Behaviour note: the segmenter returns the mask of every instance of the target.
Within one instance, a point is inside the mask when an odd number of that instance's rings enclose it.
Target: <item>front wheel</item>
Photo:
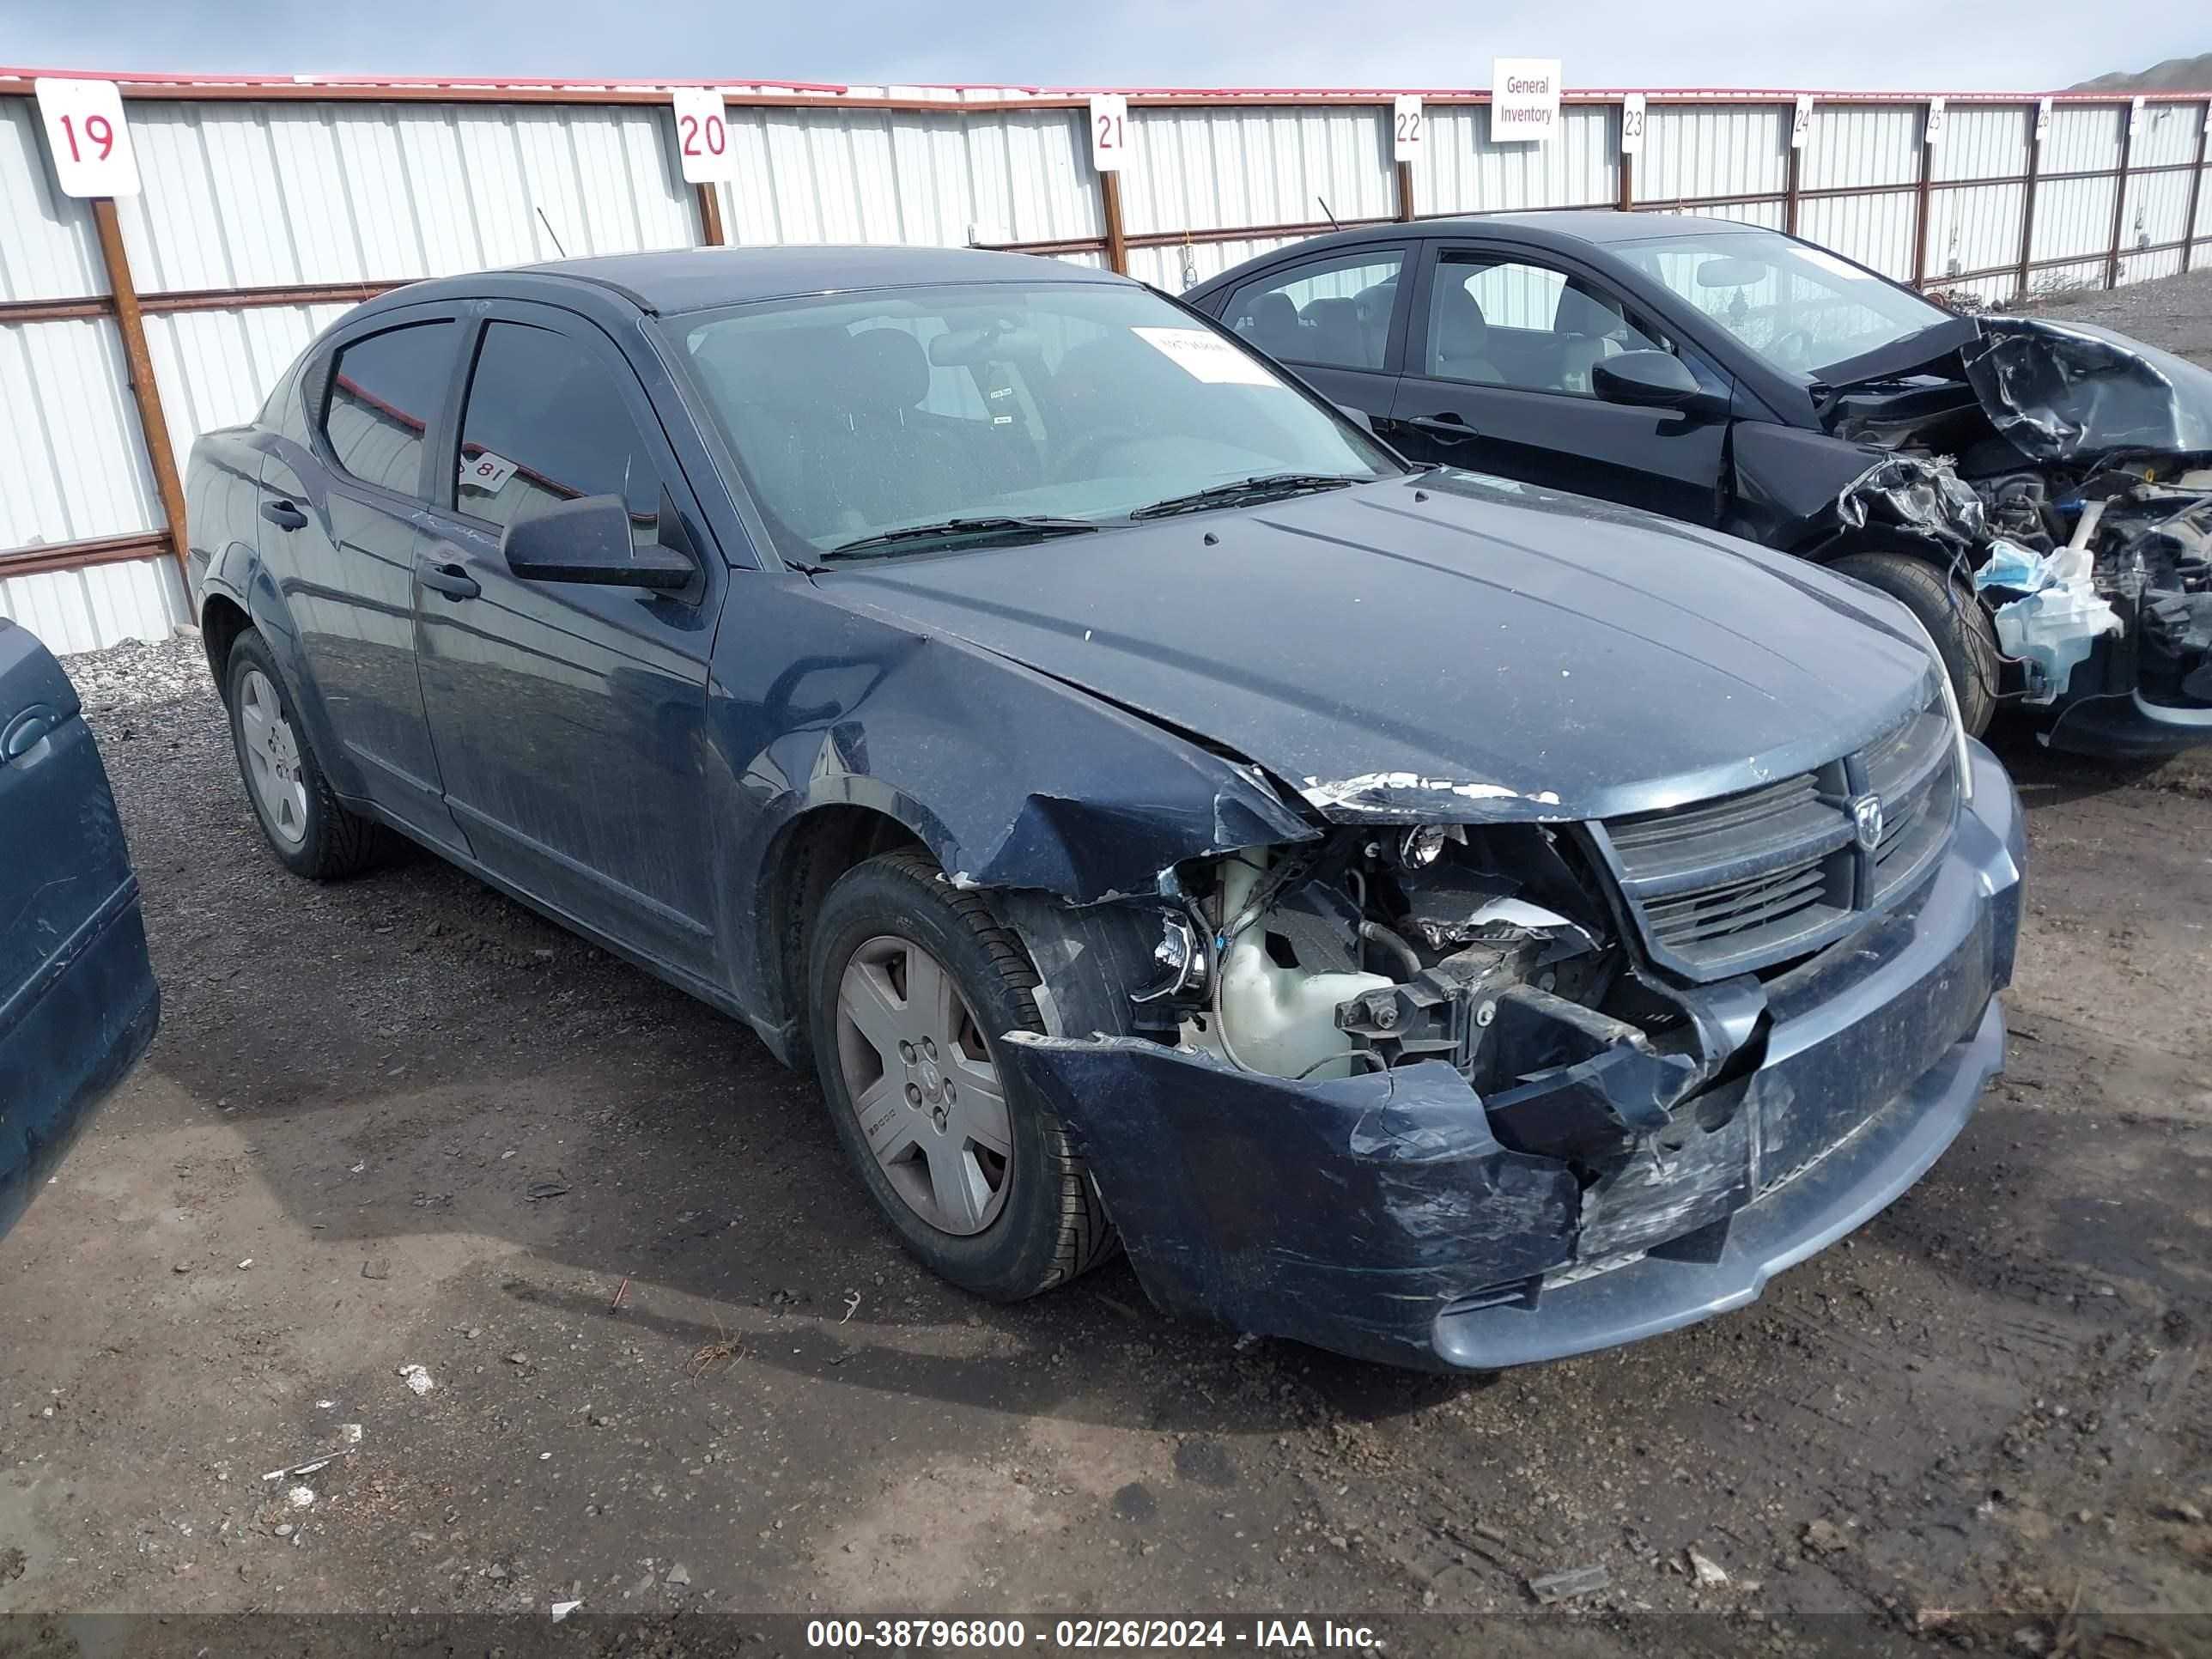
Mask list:
[[[1991,622],[1968,584],[1929,561],[1910,554],[1876,551],[1856,554],[1835,561],[1829,568],[1871,586],[1903,603],[1927,629],[1949,677],[1965,729],[1970,736],[1979,737],[1986,729],[1996,708],[2001,659]]]
[[[1056,1117],[996,1064],[1002,1033],[1043,1029],[1032,993],[1038,981],[1024,955],[978,896],[953,890],[926,857],[896,852],[865,862],[842,877],[825,897],[812,929],[809,974],[811,1033],[817,1068],[839,1139],[872,1200],[909,1250],[943,1278],[994,1301],[1020,1300],[1073,1278],[1106,1255],[1112,1236],[1083,1164]]]

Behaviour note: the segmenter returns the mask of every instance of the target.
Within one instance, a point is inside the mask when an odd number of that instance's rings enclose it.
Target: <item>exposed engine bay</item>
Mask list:
[[[2014,318],[1984,318],[1959,330],[1968,337],[1936,360],[1877,368],[1871,376],[1826,392],[1821,416],[1833,434],[1894,451],[1850,483],[1837,499],[1838,517],[1847,530],[1891,526],[1936,544],[1988,611],[2008,675],[2000,694],[2036,709],[2088,697],[2135,698],[2155,709],[2212,709],[2212,374],[2184,360],[2093,326]]]
[[[1521,1150],[1603,1158],[1666,1126],[1670,1106],[1711,1077],[1747,1041],[1756,1018],[1718,1019],[1710,993],[1676,989],[1637,972],[1577,846],[1550,825],[1339,829],[1314,844],[1250,849],[1192,872],[1184,917],[1170,916],[1154,960],[1167,977],[1133,1000],[1176,1020],[1174,1040],[1243,1071],[1291,1080],[1341,1078],[1431,1060],[1450,1064],[1483,1099],[1501,1142]],[[1516,1105],[1541,1096],[1545,1109],[1523,1119]]]

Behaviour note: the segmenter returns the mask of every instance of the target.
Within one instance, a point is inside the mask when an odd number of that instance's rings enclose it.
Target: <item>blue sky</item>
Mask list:
[[[1732,86],[1942,90],[2056,88],[2098,73],[2212,50],[2212,11],[2171,0],[1854,1],[1847,8],[1692,0],[1558,0],[1382,6],[1370,0],[1061,1],[1039,6],[980,0],[934,7],[896,0],[609,2],[605,0],[326,0],[294,5],[270,0],[0,0],[0,63],[108,70],[774,79],[873,83],[891,81],[1071,85],[1470,87],[1486,85],[1492,55],[1561,56],[1569,87]]]

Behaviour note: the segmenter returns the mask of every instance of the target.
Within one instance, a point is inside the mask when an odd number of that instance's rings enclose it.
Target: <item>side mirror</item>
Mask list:
[[[1344,416],[1359,427],[1370,437],[1376,436],[1372,419],[1368,412],[1356,405],[1339,402],[1335,406]]]
[[[1605,401],[1626,405],[1660,408],[1680,408],[1698,399],[1702,390],[1690,369],[1672,354],[1656,349],[1639,349],[1598,359],[1591,368],[1594,393]]]
[[[632,518],[622,496],[608,494],[561,501],[512,522],[502,535],[501,551],[513,574],[527,580],[641,587],[661,592],[678,592],[689,586],[698,572],[697,562],[686,551],[662,544],[635,545]],[[674,516],[672,502],[664,492],[661,520],[665,526]]]

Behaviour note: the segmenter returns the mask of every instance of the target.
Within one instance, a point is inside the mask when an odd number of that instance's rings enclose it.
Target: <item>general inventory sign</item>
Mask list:
[[[1561,60],[1510,58],[1493,58],[1490,131],[1493,143],[1548,143],[1557,136],[1560,122]]]

